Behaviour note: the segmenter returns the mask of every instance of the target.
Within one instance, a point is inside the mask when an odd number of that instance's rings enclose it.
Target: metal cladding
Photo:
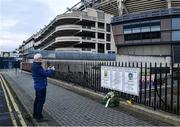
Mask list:
[[[81,10],[86,9],[84,8],[90,7],[104,11],[106,13],[112,14],[115,16],[117,16],[125,14],[140,12],[142,12],[150,10],[165,9],[169,8],[180,7],[180,1],[178,0],[82,0],[82,1],[73,6],[70,10],[75,10],[73,9]]]

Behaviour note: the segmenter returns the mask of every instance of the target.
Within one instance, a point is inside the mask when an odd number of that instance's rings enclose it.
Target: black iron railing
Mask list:
[[[179,84],[180,76],[180,68],[179,64],[175,64],[173,65],[165,63],[166,64],[158,63],[141,63],[113,62],[68,62],[62,61],[64,62],[57,61],[59,62],[46,62],[45,65],[46,67],[50,65],[54,65],[56,69],[55,75],[51,77],[53,78],[67,82],[73,83],[73,84],[92,89],[92,90],[101,92],[106,93],[112,90],[105,88],[101,87],[101,66],[108,66],[125,67],[140,68],[140,73],[139,86],[140,90],[139,92],[139,96],[130,95],[125,93],[119,92],[118,93],[121,98],[127,99],[134,98],[136,104],[137,103],[142,104],[151,107],[155,110],[159,109],[164,111],[179,115],[180,113],[180,99],[179,101],[180,95],[180,82]],[[30,71],[30,64],[24,63],[22,65],[22,69],[27,70],[25,71]]]

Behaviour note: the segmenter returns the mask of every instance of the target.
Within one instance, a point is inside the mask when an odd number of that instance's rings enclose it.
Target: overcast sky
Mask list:
[[[56,15],[64,13],[67,9],[67,7],[71,7],[80,1],[81,0],[0,0],[0,51],[11,51],[18,47],[22,42],[32,35],[38,31],[46,25],[52,20],[54,19]]]

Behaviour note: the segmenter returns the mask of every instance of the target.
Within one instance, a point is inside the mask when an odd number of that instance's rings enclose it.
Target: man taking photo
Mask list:
[[[32,76],[34,81],[35,97],[33,113],[33,118],[34,118],[39,122],[48,121],[44,119],[42,114],[43,106],[45,102],[46,96],[47,79],[47,77],[52,75],[53,74],[55,70],[54,66],[52,67],[48,67],[47,71],[46,69],[45,71],[41,65],[43,61],[42,56],[41,54],[35,54],[34,57],[34,61],[32,65]]]

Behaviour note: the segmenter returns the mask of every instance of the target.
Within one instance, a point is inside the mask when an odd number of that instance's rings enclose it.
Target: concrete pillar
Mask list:
[[[118,4],[119,15],[120,17],[123,13],[123,5],[122,0],[117,0]]]
[[[95,48],[96,52],[98,52],[98,22],[96,20],[95,25],[96,30],[95,33],[95,37],[96,41]]]
[[[98,52],[98,43],[95,43],[95,48],[97,54]]]
[[[105,40],[104,46],[105,44],[104,49],[105,54],[106,52],[106,47],[107,35],[106,26],[107,28],[106,22],[104,23],[105,25],[104,29],[105,27],[105,34],[104,32],[105,36],[104,39],[105,37],[104,41]]]
[[[95,34],[95,38],[98,39],[98,22],[95,22],[95,27],[96,29]]]
[[[171,8],[171,0],[167,0],[167,3],[168,9]]]
[[[98,22],[96,20],[95,25],[96,31],[98,28]]]

